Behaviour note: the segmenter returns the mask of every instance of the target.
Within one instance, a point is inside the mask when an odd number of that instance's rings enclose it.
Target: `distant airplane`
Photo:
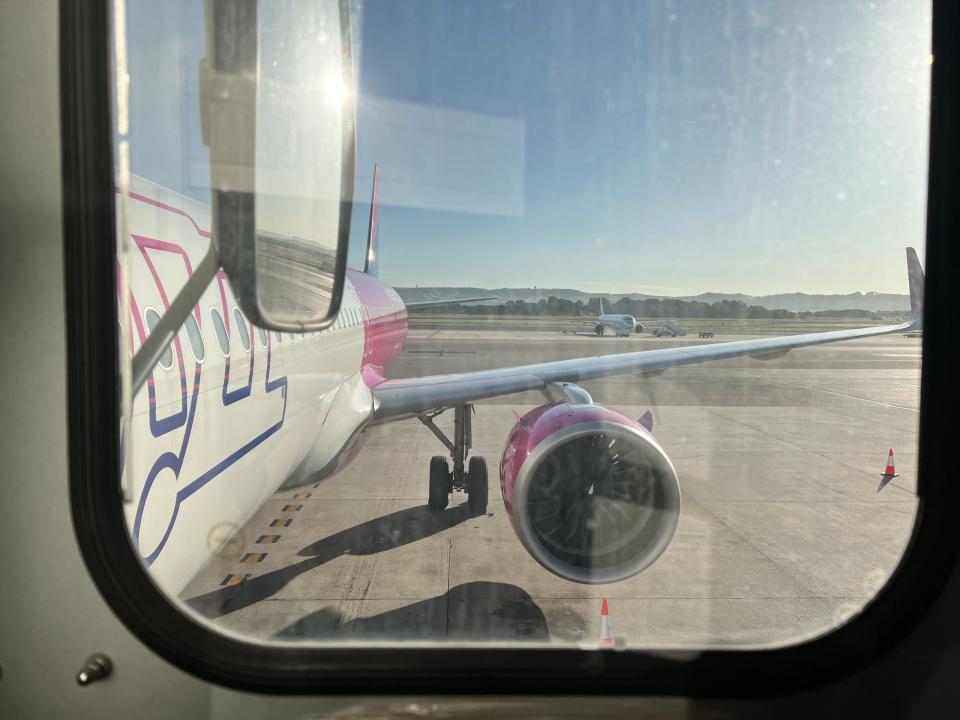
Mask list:
[[[675,366],[743,356],[777,357],[794,348],[918,329],[922,305],[923,275],[914,250],[906,249],[912,314],[903,324],[623,353],[469,372],[386,380],[387,369],[404,348],[408,309],[396,291],[378,278],[377,253],[378,175],[376,171],[365,270],[348,270],[337,322],[323,331],[298,334],[269,332],[253,326],[238,308],[226,275],[218,272],[128,408],[128,433],[122,438],[124,506],[134,546],[159,586],[176,596],[218,548],[214,537],[229,538],[279,489],[298,487],[332,476],[357,455],[374,425],[415,418],[429,428],[450,453],[433,457],[429,464],[428,505],[436,511],[446,508],[452,490],[465,490],[470,514],[486,513],[488,482],[485,458],[471,454],[473,403],[486,399],[533,390],[543,393],[547,402],[518,418],[506,440],[498,471],[505,509],[523,546],[543,567],[562,578],[585,583],[613,582],[632,576],[652,564],[671,543],[679,517],[681,486],[672,462],[652,434],[652,413],[634,419],[596,403],[578,383],[608,376],[653,373]],[[120,348],[131,356],[142,344],[209,248],[210,207],[134,176],[128,191],[129,336],[121,329]],[[634,330],[635,318],[602,312],[596,325]],[[450,408],[456,413],[450,438],[433,420]],[[277,518],[270,527],[285,527],[292,519]]]
[[[599,336],[604,335],[607,328],[612,329],[617,337],[625,337],[630,336],[631,332],[642,333],[644,329],[644,325],[638,322],[634,316],[626,314],[613,314],[605,313],[603,303],[602,297],[598,297],[600,308],[599,314],[595,320],[581,321],[584,325],[588,323],[593,325],[595,334]]]

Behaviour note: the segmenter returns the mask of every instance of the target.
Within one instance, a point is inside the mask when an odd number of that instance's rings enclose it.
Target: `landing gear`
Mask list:
[[[465,404],[454,407],[454,437],[452,442],[432,420],[444,411],[417,416],[448,449],[453,462],[453,469],[451,473],[446,456],[435,456],[431,459],[430,468],[428,506],[435,511],[441,511],[447,507],[450,493],[455,490],[464,491],[468,494],[468,506],[472,516],[483,515],[486,511],[488,496],[487,473],[485,460],[480,457],[472,456],[467,464],[467,458],[472,442],[472,404]]]
[[[595,327],[595,334],[598,336],[602,336],[604,335],[604,331],[605,329],[603,325],[598,323]]]

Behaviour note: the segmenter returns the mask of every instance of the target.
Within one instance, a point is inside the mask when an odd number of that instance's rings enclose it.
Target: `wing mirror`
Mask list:
[[[332,322],[339,308],[345,271],[351,209],[354,165],[354,122],[349,11],[349,0],[206,0],[206,56],[200,66],[201,115],[203,138],[210,150],[213,234],[220,260],[244,313],[260,327],[296,332],[322,329]]]
[[[210,249],[133,359],[133,391],[139,388],[220,266],[224,269],[240,307],[256,326],[282,331],[301,332],[325,329],[334,321],[339,310],[345,276],[352,201],[355,149],[354,103],[349,0],[205,0],[206,54],[198,67],[202,137],[209,148],[212,207],[212,240]]]

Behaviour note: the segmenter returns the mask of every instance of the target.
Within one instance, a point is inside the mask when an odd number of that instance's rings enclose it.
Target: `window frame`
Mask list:
[[[919,514],[909,544],[889,581],[855,619],[818,637],[791,646],[757,650],[707,650],[691,658],[690,653],[536,648],[372,647],[329,648],[262,644],[211,631],[174,607],[153,585],[131,547],[117,489],[119,420],[110,396],[116,396],[120,356],[116,328],[114,179],[112,158],[109,12],[106,0],[61,1],[59,9],[62,190],[67,360],[70,501],[76,538],[87,567],[102,596],[129,630],[161,657],[202,679],[243,690],[276,693],[541,693],[637,695],[680,694],[695,697],[752,697],[795,692],[834,681],[868,664],[904,639],[931,607],[960,556],[960,531],[952,510],[960,505],[960,484],[951,480],[953,398],[960,395],[960,374],[954,371],[949,337],[960,319],[949,273],[960,264],[960,208],[952,194],[960,179],[960,99],[953,91],[960,81],[958,46],[960,15],[946,0],[933,2],[933,64],[931,102],[924,328],[917,494]]]

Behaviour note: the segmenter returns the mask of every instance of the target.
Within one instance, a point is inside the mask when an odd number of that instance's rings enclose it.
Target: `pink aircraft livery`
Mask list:
[[[470,511],[480,515],[487,509],[488,470],[483,458],[470,455],[472,405],[484,399],[532,390],[543,394],[545,403],[520,418],[508,432],[498,471],[504,504],[521,544],[547,570],[575,582],[614,582],[642,571],[662,554],[674,535],[680,511],[680,482],[672,462],[654,436],[650,412],[638,420],[593,402],[581,382],[613,375],[643,375],[674,366],[743,356],[774,357],[795,348],[919,329],[924,276],[914,249],[906,248],[911,312],[903,324],[634,352],[456,374],[386,380],[386,372],[405,345],[408,303],[379,279],[377,246],[379,175],[376,171],[364,271],[349,270],[337,322],[322,332],[287,334],[257,329],[240,313],[224,273],[217,274],[135,397],[124,447],[123,483],[128,489],[126,515],[133,543],[158,585],[177,595],[230,533],[241,527],[276,490],[317,482],[341,470],[361,449],[372,425],[403,420],[424,422],[447,449],[424,469],[430,508],[443,511],[453,490],[466,492]],[[139,348],[210,246],[210,207],[142,179],[132,177],[127,204],[129,323],[120,323],[122,348],[132,356]],[[433,422],[440,412],[454,412],[454,433],[449,437]],[[429,305],[485,299],[473,298],[423,303]]]

